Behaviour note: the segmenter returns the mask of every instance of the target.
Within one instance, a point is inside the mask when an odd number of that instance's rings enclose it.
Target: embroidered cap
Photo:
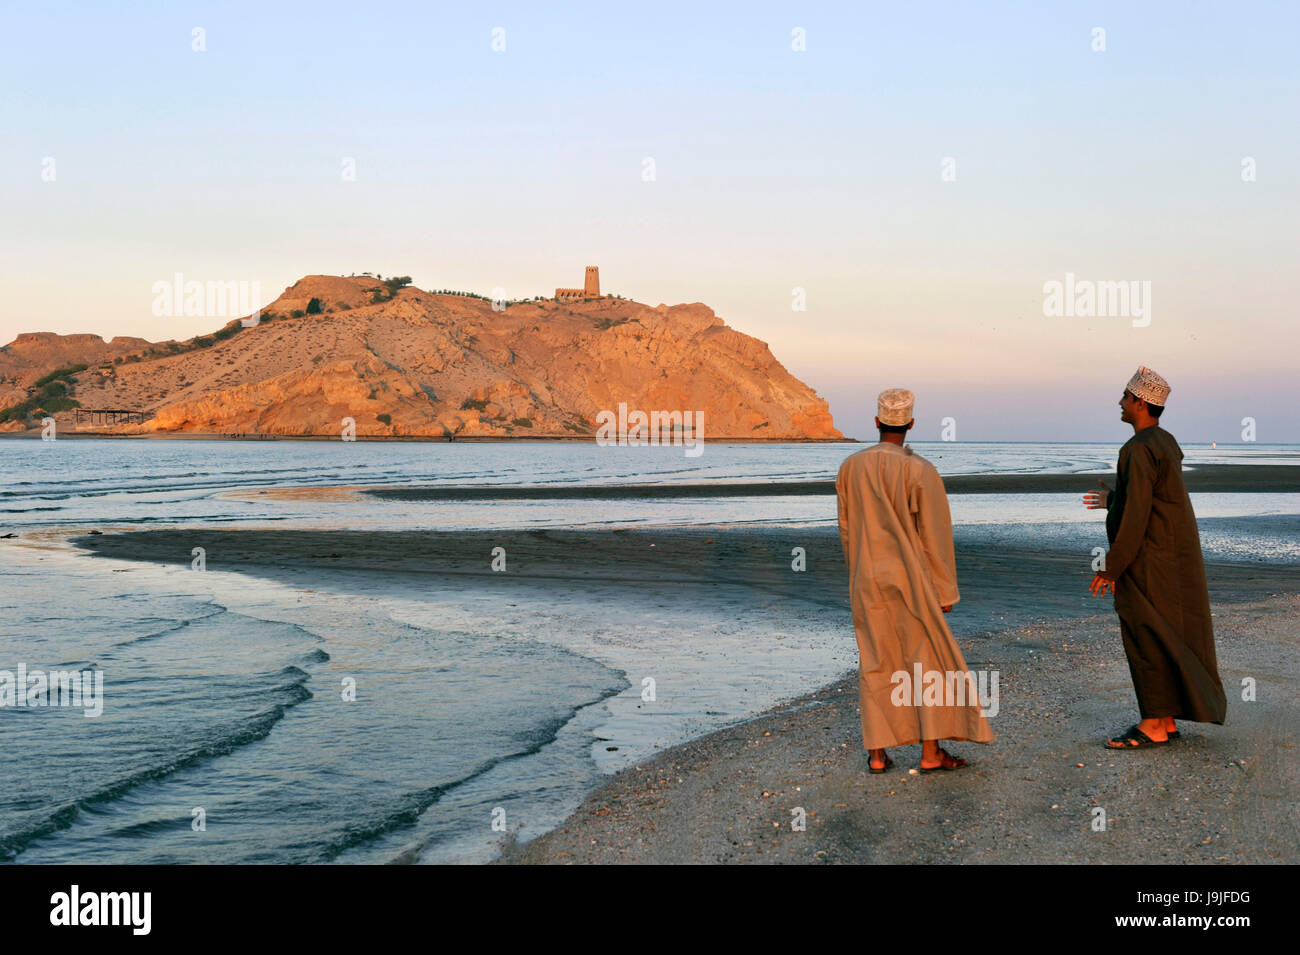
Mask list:
[[[887,389],[878,395],[878,416],[882,424],[894,426],[904,426],[913,420],[914,397],[913,393],[905,389]]]
[[[1152,370],[1141,365],[1127,385],[1127,390],[1140,399],[1152,405],[1163,407],[1171,390],[1169,385],[1164,378]]]

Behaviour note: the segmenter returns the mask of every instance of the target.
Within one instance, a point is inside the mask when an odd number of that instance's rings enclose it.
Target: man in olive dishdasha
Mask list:
[[[1108,508],[1106,525],[1110,548],[1089,589],[1096,595],[1112,594],[1142,719],[1123,734],[1107,740],[1108,748],[1129,749],[1166,744],[1179,736],[1175,719],[1222,724],[1226,714],[1226,697],[1218,674],[1209,599],[1196,520],[1182,477],[1182,452],[1174,437],[1158,425],[1171,387],[1150,368],[1140,367],[1120,398],[1121,420],[1134,426],[1134,436],[1120,449],[1115,490],[1104,486],[1083,496],[1087,508]]]

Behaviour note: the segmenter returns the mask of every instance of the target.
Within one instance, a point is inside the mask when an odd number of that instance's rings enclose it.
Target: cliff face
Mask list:
[[[404,288],[387,301],[371,304],[375,279],[309,276],[296,283],[263,311],[275,318],[246,329],[233,322],[230,337],[176,354],[141,341],[80,336],[23,335],[0,354],[0,377],[19,398],[0,396],[0,407],[26,396],[23,387],[50,370],[76,363],[91,366],[77,375],[75,397],[83,407],[134,409],[154,414],[149,422],[116,430],[213,433],[340,434],[344,418],[353,418],[357,435],[574,436],[593,433],[596,414],[625,402],[630,410],[705,411],[705,438],[839,439],[826,402],[785,370],[764,343],[729,328],[704,304],[651,307],[614,298],[561,304],[551,300],[511,305],[501,312],[484,300]],[[317,298],[325,311],[292,318]]]

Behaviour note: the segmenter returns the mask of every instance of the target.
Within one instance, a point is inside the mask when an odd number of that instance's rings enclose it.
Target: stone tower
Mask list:
[[[589,265],[586,269],[584,288],[556,288],[556,299],[560,301],[581,301],[587,298],[600,298],[598,267]]]

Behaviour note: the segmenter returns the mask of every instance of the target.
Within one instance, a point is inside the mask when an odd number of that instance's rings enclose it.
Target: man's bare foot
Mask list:
[[[927,773],[939,770],[953,770],[967,765],[965,759],[955,757],[938,747],[936,759],[929,761],[923,756],[920,766],[921,773]]]
[[[1174,717],[1165,717],[1162,718],[1166,734],[1174,733],[1178,732]]]
[[[872,749],[868,751],[869,755],[869,763],[871,770],[879,772],[887,768],[889,761],[884,748],[879,749]]]
[[[920,765],[921,771],[928,771],[940,768],[947,769],[955,768],[966,765],[964,760],[953,757],[941,748],[938,740],[922,740],[922,754]]]

